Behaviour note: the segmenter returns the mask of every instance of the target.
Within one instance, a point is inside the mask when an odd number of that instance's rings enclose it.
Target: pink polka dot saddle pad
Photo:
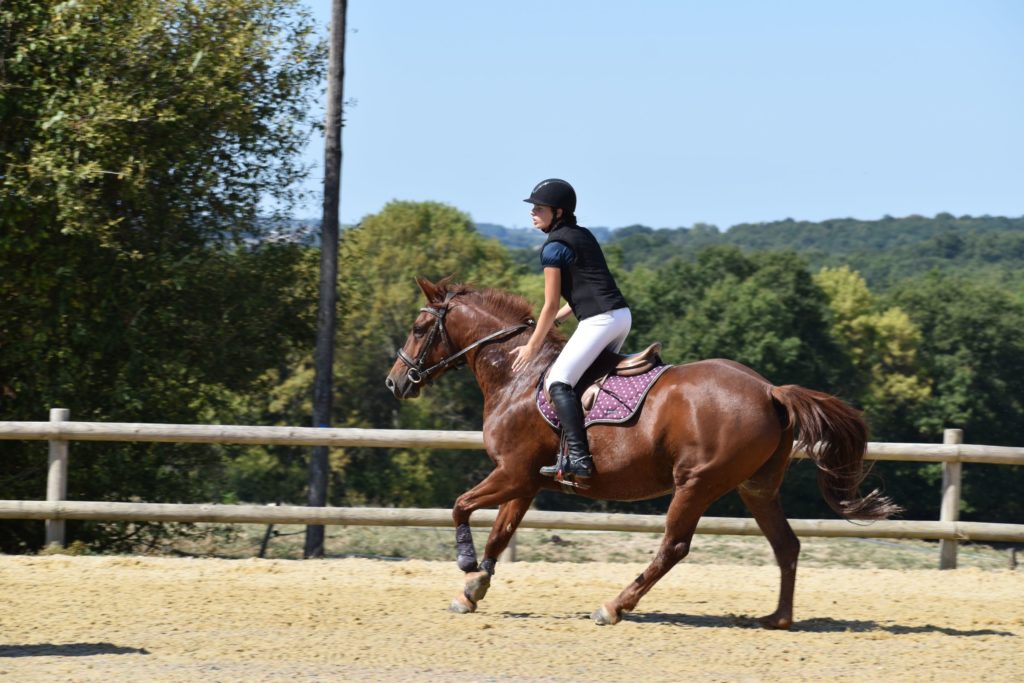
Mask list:
[[[610,375],[598,383],[598,393],[588,410],[584,400],[585,416],[584,423],[586,427],[592,424],[616,424],[628,421],[640,408],[649,391],[665,370],[674,366],[667,364],[654,366],[650,371],[631,376]],[[560,429],[560,422],[554,409],[545,395],[542,387],[538,387],[536,402],[538,409],[546,421],[556,429]]]

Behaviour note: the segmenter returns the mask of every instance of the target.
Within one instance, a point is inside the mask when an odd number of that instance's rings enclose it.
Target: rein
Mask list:
[[[408,367],[407,378],[412,384],[419,384],[430,379],[436,372],[447,369],[461,360],[465,363],[465,355],[484,344],[520,331],[534,325],[535,321],[531,320],[501,329],[485,336],[461,350],[450,354],[437,363],[427,368],[423,368],[426,357],[439,333],[448,351],[452,348],[444,321],[455,293],[449,292],[440,308],[422,307],[419,312],[429,313],[436,318],[426,340],[415,359],[409,357],[401,347],[396,356]]]

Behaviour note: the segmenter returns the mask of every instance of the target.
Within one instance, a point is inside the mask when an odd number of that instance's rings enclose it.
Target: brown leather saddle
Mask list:
[[[633,376],[643,374],[664,363],[660,356],[662,346],[661,342],[654,342],[639,353],[629,355],[625,355],[606,350],[601,353],[597,359],[584,374],[574,389],[580,397],[585,416],[591,410],[602,385],[610,375]],[[541,386],[543,387],[545,398],[550,401],[544,381],[548,372],[545,371]]]

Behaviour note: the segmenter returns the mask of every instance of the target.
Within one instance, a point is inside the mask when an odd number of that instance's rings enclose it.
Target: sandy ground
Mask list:
[[[454,563],[349,559],[316,561],[181,559],[128,557],[0,556],[0,681],[716,681],[1024,681],[1024,571],[866,570],[803,568],[797,581],[797,624],[790,633],[756,629],[752,618],[774,610],[778,574],[773,567],[680,564],[618,626],[597,627],[588,615],[638,574],[643,565],[525,563],[499,565],[494,584],[475,615],[455,615],[445,609],[463,583]]]

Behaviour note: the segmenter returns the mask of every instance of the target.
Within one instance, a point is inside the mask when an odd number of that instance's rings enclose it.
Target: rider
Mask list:
[[[544,304],[531,337],[526,344],[512,350],[514,372],[521,371],[539,350],[552,325],[574,313],[580,323],[548,371],[545,384],[562,427],[568,459],[562,475],[585,478],[593,475],[593,464],[583,424],[582,406],[574,388],[584,373],[604,349],[618,352],[631,328],[631,314],[626,301],[616,284],[597,241],[590,231],[578,225],[575,214],[576,195],[572,186],[563,179],[546,179],[537,184],[526,202],[533,204],[531,215],[534,226],[549,235],[540,253],[544,276]],[[540,469],[544,476],[556,476],[560,468],[557,463]],[[559,309],[560,296],[569,303]]]

